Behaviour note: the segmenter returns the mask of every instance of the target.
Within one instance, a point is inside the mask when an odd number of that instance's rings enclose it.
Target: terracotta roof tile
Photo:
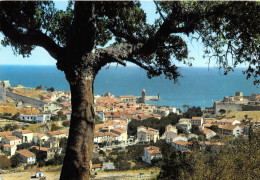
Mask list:
[[[0,137],[2,137],[12,135],[12,131],[3,131],[5,132],[0,132]]]
[[[177,140],[179,141],[176,141],[173,143],[183,146],[191,145],[192,143],[181,140]]]
[[[93,163],[92,168],[102,168],[102,164],[94,164]]]
[[[51,149],[46,147],[33,146],[30,148],[34,148],[41,151],[49,151]]]
[[[5,136],[7,137],[4,137],[10,141],[21,140],[21,139],[15,136]]]
[[[154,150],[159,150],[159,147],[153,146],[148,146],[150,147],[146,147],[143,149]]]
[[[40,133],[36,133],[35,132],[34,137],[42,138],[41,137],[45,136],[45,134]]]
[[[26,149],[21,149],[23,150],[15,151],[18,153],[28,158],[30,157],[37,156],[35,154]]]
[[[151,154],[161,154],[161,152],[157,150],[152,150],[147,153]]]
[[[202,117],[192,117],[192,120],[197,120],[201,121],[202,119]]]

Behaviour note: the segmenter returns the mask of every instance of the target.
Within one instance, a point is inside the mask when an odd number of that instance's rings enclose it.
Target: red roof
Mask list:
[[[152,150],[147,153],[151,154],[161,154],[161,152],[157,150]]]
[[[93,163],[92,168],[102,168],[102,164],[94,164]]]
[[[0,132],[0,137],[2,137],[12,135],[12,132],[10,131],[3,131],[5,132]]]
[[[28,158],[30,157],[37,156],[35,154],[26,149],[23,149],[15,152],[20,153],[18,154],[22,155]]]

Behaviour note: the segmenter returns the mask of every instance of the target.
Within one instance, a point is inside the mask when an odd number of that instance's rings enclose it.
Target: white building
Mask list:
[[[13,145],[17,145],[22,144],[22,139],[19,138],[15,136],[6,136],[2,138],[2,143],[4,144]]]
[[[142,156],[142,160],[147,163],[151,164],[151,161],[154,159],[161,159],[162,157],[162,156],[161,152],[160,152],[158,147],[154,146],[148,146],[150,147],[145,147],[144,150],[144,155]]]
[[[11,134],[14,136],[16,136],[22,139],[22,143],[31,143],[33,139],[33,135],[32,131],[28,130],[17,130],[19,131],[15,131]]]
[[[217,122],[221,125],[232,125],[241,124],[241,122],[235,119],[222,119]]]
[[[171,143],[175,141],[182,140],[183,141],[187,141],[187,137],[184,135],[175,135],[171,137],[170,136],[169,143]]]
[[[165,141],[168,143],[172,142],[171,141],[171,137],[175,136],[178,134],[175,132],[169,131],[165,133]]]
[[[64,137],[68,138],[69,130],[58,130],[60,131],[56,131],[48,132],[48,136],[50,137],[57,138],[57,139],[64,138]]]
[[[15,153],[17,149],[17,145],[12,145],[7,144],[3,145],[3,150],[9,154],[7,155],[13,156]]]
[[[211,139],[212,137],[216,136],[216,133],[210,129],[206,128],[202,129],[202,132],[207,140]]]
[[[226,134],[231,135],[236,137],[237,136],[241,134],[242,134],[243,129],[240,129],[242,128],[238,125],[220,125],[217,127],[221,130],[222,134]]]
[[[159,140],[159,131],[155,129],[150,128],[146,128],[142,126],[140,127],[138,127],[137,130],[137,137],[139,144],[140,142],[142,143],[157,142],[155,141]]]
[[[50,138],[46,135],[41,133],[34,133],[33,139],[33,143],[36,144],[40,143],[38,142],[43,142],[48,140]]]
[[[36,155],[28,150],[27,149],[23,149],[15,152],[17,153],[21,156],[22,160],[22,163],[29,164],[34,164],[36,161]]]
[[[20,114],[20,120],[32,122],[41,123],[46,123],[50,121],[51,114],[31,114],[29,115],[25,114],[27,115],[22,114],[21,116]]]
[[[191,128],[191,126],[190,119],[180,119],[176,126],[181,128],[187,133],[189,133],[189,131]]]
[[[189,150],[189,146],[193,144],[190,142],[185,141],[181,140],[177,140],[177,141],[172,142],[172,146],[178,151],[188,151]]]
[[[190,120],[191,125],[193,125],[202,126],[204,121],[203,117],[192,117],[191,122]]]

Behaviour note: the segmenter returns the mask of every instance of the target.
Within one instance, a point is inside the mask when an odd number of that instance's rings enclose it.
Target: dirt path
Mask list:
[[[35,174],[28,172],[21,172],[17,173],[12,173],[4,174],[0,174],[0,180],[31,180],[31,176],[35,175]],[[58,180],[59,178],[60,173],[45,172],[44,175],[46,176],[46,180]],[[33,178],[36,180],[38,179]]]

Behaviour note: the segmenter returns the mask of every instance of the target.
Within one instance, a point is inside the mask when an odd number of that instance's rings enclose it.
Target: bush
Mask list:
[[[19,120],[20,114],[19,112],[17,113],[16,114],[12,116],[12,119]]]
[[[55,155],[54,158],[50,159],[51,160],[46,161],[45,165],[47,166],[52,165],[62,165],[64,157],[64,155]]]
[[[66,121],[62,122],[62,125],[65,127],[70,127],[70,121]]]
[[[4,130],[7,131],[14,131],[20,127],[16,124],[11,125],[13,124],[7,124],[4,126]]]
[[[30,148],[30,147],[34,145],[31,143],[22,143],[24,144],[17,145],[17,150],[26,149]]]
[[[56,131],[62,128],[63,127],[58,126],[58,125],[53,123],[51,126],[51,131]]]
[[[40,85],[36,87],[35,90],[41,90],[43,88],[42,85]]]
[[[22,162],[22,159],[20,155],[18,154],[13,155],[10,159],[11,161],[11,167],[14,168],[18,167]]]
[[[58,118],[61,120],[66,120],[66,115],[64,115],[62,111],[58,111],[57,114]]]
[[[11,160],[5,155],[0,155],[0,169],[9,169],[11,166]]]
[[[49,92],[54,92],[55,91],[53,87],[51,87],[46,90]]]

